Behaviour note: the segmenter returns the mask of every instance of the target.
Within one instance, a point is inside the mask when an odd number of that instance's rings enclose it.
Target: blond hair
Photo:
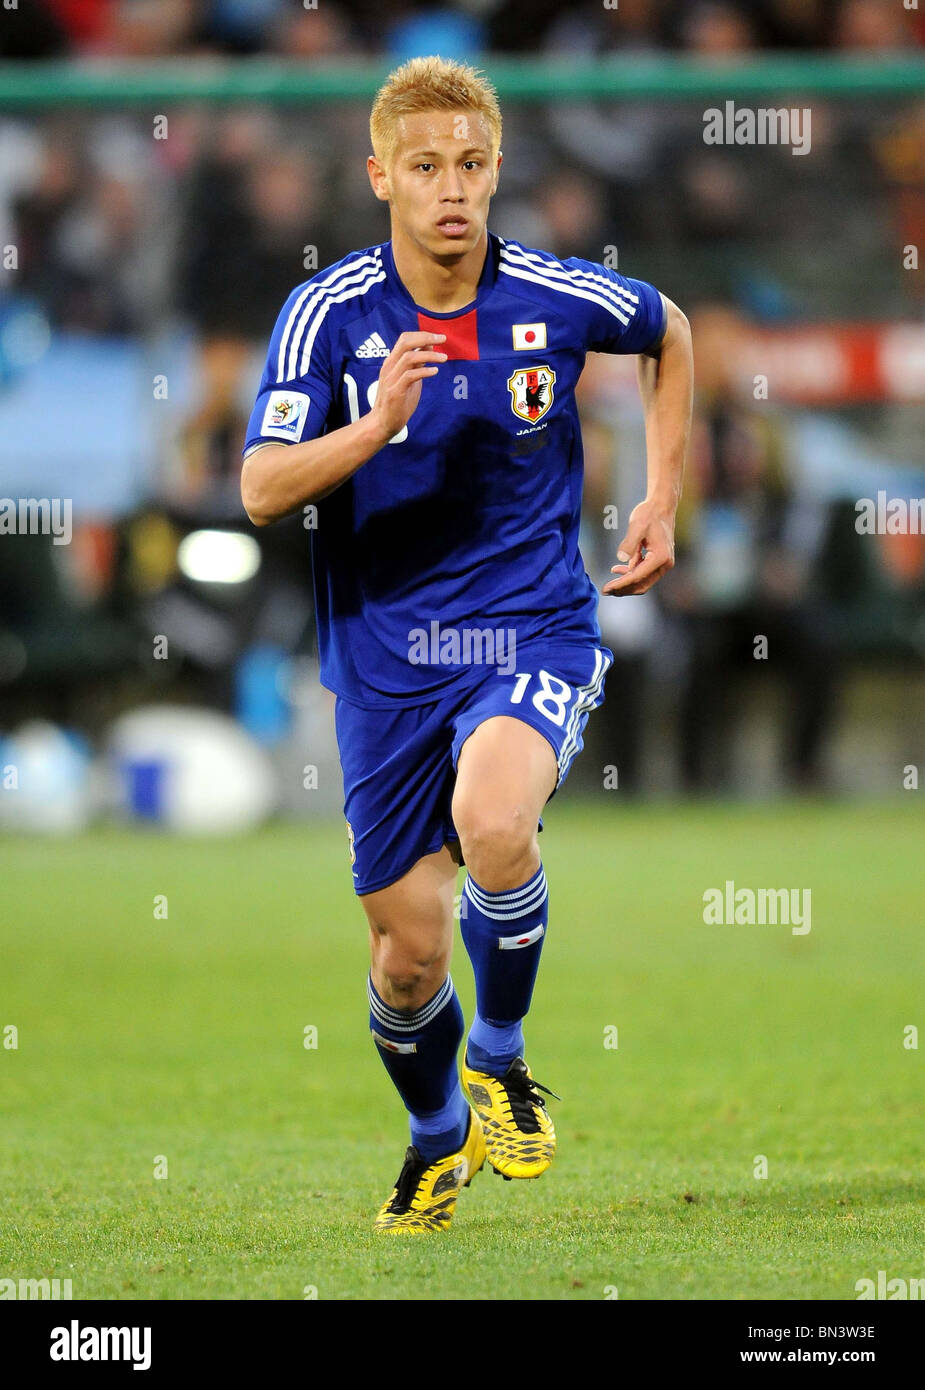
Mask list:
[[[484,116],[489,126],[492,159],[496,158],[501,142],[502,119],[496,91],[488,79],[474,67],[435,56],[413,58],[393,71],[376,95],[370,116],[370,136],[375,155],[387,167],[394,156],[398,138],[397,124],[406,115],[435,110],[465,110]]]

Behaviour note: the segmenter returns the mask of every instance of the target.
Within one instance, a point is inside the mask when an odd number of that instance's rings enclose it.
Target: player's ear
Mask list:
[[[389,197],[388,184],[388,174],[376,156],[370,155],[367,160],[367,171],[374,194],[380,201],[388,201]]]
[[[499,149],[496,162],[492,187],[491,190],[491,195],[493,196],[497,189],[503,156],[502,151]]]

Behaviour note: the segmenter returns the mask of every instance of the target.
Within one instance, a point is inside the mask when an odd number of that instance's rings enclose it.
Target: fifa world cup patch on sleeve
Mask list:
[[[306,393],[278,390],[272,392],[267,403],[260,432],[262,436],[270,436],[286,440],[298,441],[308,413],[310,398]]]

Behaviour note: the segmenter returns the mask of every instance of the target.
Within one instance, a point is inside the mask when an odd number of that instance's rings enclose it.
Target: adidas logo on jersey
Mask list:
[[[355,357],[364,359],[388,357],[390,350],[386,345],[383,338],[375,331],[355,350]]]

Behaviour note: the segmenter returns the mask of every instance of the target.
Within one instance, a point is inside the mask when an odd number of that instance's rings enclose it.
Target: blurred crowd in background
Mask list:
[[[23,6],[3,38],[4,52],[18,58],[114,54],[122,58],[152,58],[178,55],[269,54],[310,60],[330,56],[386,56],[400,59],[424,51],[436,35],[458,53],[548,51],[567,53],[641,52],[670,49],[710,55],[739,54],[758,49],[834,49],[891,52],[923,39],[922,19],[915,6],[880,0],[612,0],[612,4],[564,4],[557,0],[464,0],[454,5],[426,0],[316,0],[310,5],[300,0],[48,0]]]
[[[603,712],[592,722],[587,777],[599,784],[601,763],[616,765],[625,791],[887,787],[922,746],[916,719],[925,651],[925,537],[858,535],[854,502],[861,496],[925,496],[924,393],[855,388],[815,400],[753,394],[754,334],[833,324],[925,324],[923,277],[902,251],[925,246],[925,97],[800,99],[812,109],[812,152],[704,144],[702,100],[504,102],[504,168],[489,227],[528,245],[608,263],[659,286],[689,313],[697,355],[697,404],[676,571],[644,599],[603,601],[601,626],[618,659]],[[258,558],[235,579],[182,565],[182,540],[204,529],[251,533],[237,493],[242,435],[275,316],[293,286],[350,251],[388,238],[387,212],[367,186],[368,104],[51,108],[4,113],[0,91],[0,244],[17,252],[0,272],[0,495],[73,497],[74,541],[5,536],[0,544],[0,735],[36,712],[94,738],[117,715],[155,697],[227,710],[268,747],[285,743],[316,696],[308,537],[299,517],[253,536]],[[368,0],[306,8],[296,0],[44,0],[2,14],[0,59],[279,57],[307,63],[440,52],[491,67],[491,52],[558,59],[679,52],[729,61],[772,49],[886,56],[922,52],[925,14],[890,0],[620,0],[618,7],[501,0],[446,6]],[[581,387],[587,461],[583,555],[598,586],[605,581],[629,511],[645,490],[642,422],[631,363],[592,356]],[[868,718],[889,733],[855,739],[834,770],[833,739]],[[765,779],[735,752],[737,720],[753,750],[769,735]],[[171,632],[171,660],[152,661],[152,634]],[[753,635],[768,636],[770,660],[755,662]],[[758,723],[748,713],[760,685]]]

